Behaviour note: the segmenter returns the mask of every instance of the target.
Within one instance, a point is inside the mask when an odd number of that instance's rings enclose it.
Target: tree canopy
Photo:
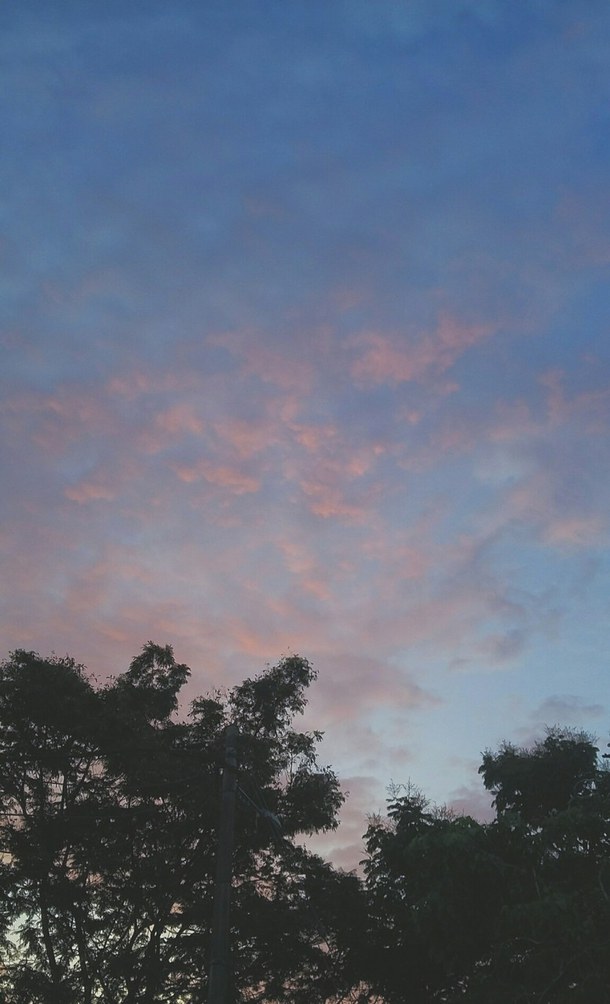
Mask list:
[[[290,656],[224,693],[210,692],[192,701],[189,716],[178,712],[180,694],[189,677],[189,667],[176,662],[171,647],[148,643],[124,673],[99,687],[74,660],[17,651],[0,666],[0,1001],[4,1004],[197,1004],[206,1001],[221,773],[227,725],[239,726],[239,778],[233,884],[231,1001],[235,1004],[490,1004],[603,1004],[610,999],[610,774],[592,736],[556,727],[527,749],[506,742],[482,755],[481,776],[496,809],[489,824],[432,806],[414,785],[393,787],[386,818],[372,817],[365,834],[364,878],[337,870],[292,838],[336,827],[343,798],[335,772],[319,762],[320,733],[294,728],[316,674],[305,658]]]
[[[285,837],[335,827],[342,796],[335,774],[316,760],[320,734],[295,731],[292,719],[305,707],[305,693],[315,674],[306,660],[293,655],[223,695],[216,693],[194,700],[188,720],[175,717],[180,691],[190,674],[187,667],[176,662],[171,648],[148,643],[124,674],[98,688],[74,660],[18,651],[0,667],[0,987],[4,1004],[136,1004],[205,1001],[213,890],[219,783],[225,725],[234,720],[239,725],[240,797],[237,809],[233,925],[233,1000],[324,1001],[342,984],[341,937],[337,934],[338,904],[359,893],[356,879],[338,872]],[[284,837],[275,840],[255,805],[281,818]]]
[[[480,770],[485,786],[493,795],[497,818],[487,824],[432,808],[418,790],[395,791],[390,801],[388,819],[373,819],[367,833],[366,885],[369,897],[370,950],[368,979],[387,1002],[449,1002],[509,1004],[554,1002],[558,1004],[603,1004],[610,996],[610,955],[607,948],[610,925],[610,775],[591,736],[557,727],[528,749],[504,743],[496,753],[486,751]]]

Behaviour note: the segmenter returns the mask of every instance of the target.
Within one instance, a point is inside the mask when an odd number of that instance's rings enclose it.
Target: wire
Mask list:
[[[272,836],[275,842],[286,850],[293,858],[300,853],[293,843],[281,832],[282,826],[280,819],[266,807],[264,797],[253,771],[250,768],[247,772],[264,807],[256,804],[239,785],[238,791],[242,796],[258,813],[269,824]],[[311,899],[301,885],[301,891],[305,899],[307,907],[322,937],[322,941],[326,944],[330,958],[334,954],[329,941],[328,930],[312,904]],[[294,876],[300,879],[302,874],[302,870],[297,873],[291,869]],[[334,963],[339,963],[337,958]]]

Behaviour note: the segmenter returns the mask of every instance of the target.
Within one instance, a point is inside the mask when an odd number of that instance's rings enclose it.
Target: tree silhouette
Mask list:
[[[18,651],[0,667],[0,987],[4,1004],[156,1004],[179,1001],[188,1004],[205,1001],[211,920],[220,767],[225,726],[234,719],[241,730],[233,922],[233,1000],[324,1001],[347,985],[346,951],[338,932],[339,901],[355,900],[359,883],[288,840],[285,836],[335,827],[342,797],[334,772],[317,764],[318,733],[296,732],[291,721],[305,706],[307,688],[316,675],[306,660],[293,655],[223,695],[213,694],[194,701],[187,721],[175,717],[179,694],[190,671],[175,661],[171,648],[148,643],[126,672],[103,687],[96,687],[75,661]],[[275,839],[266,822],[265,812],[282,819],[282,835]]]

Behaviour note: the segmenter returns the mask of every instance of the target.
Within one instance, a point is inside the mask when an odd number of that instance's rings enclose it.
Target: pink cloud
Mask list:
[[[502,668],[524,648],[534,630],[545,630],[550,615],[543,603],[530,605],[512,599],[509,584],[496,579],[479,556],[475,547],[470,562],[466,555],[463,562],[448,548],[438,548],[436,558],[431,554],[432,567],[437,568],[439,560],[445,562],[443,581],[435,587],[426,579],[408,578],[399,568],[393,569],[384,565],[368,584],[368,594],[361,597],[346,612],[358,626],[358,651],[365,653],[377,652],[385,658],[400,657],[401,665],[409,652],[409,662],[415,658],[414,650],[426,659],[426,653],[433,653],[436,661],[441,660],[447,668]],[[356,574],[361,577],[365,572],[359,569]]]
[[[367,517],[367,507],[350,502],[346,499],[343,487],[339,484],[332,484],[319,480],[303,480],[300,485],[301,490],[306,498],[307,504],[312,514],[323,519],[335,519],[344,522],[362,523]]]
[[[515,467],[517,477],[507,482],[505,489],[499,492],[493,505],[493,510],[486,521],[488,532],[497,532],[515,522],[531,527],[541,543],[551,547],[572,549],[585,548],[596,545],[604,545],[608,538],[608,518],[605,512],[600,511],[601,499],[598,504],[581,490],[566,490],[564,461],[560,458],[551,464],[534,466],[529,460],[529,470],[520,471]]]
[[[260,480],[234,467],[226,465],[218,465],[206,460],[201,460],[191,465],[174,465],[174,470],[179,480],[186,484],[190,484],[203,480],[216,487],[226,489],[230,494],[239,495],[254,493],[260,491]]]
[[[183,372],[169,371],[157,371],[151,368],[147,370],[132,368],[126,373],[110,378],[106,386],[109,395],[129,400],[133,400],[143,395],[158,394],[179,391],[185,392],[191,387],[199,385],[200,379],[196,373],[188,375]]]
[[[46,459],[58,457],[89,433],[113,435],[118,428],[118,420],[108,409],[97,391],[67,386],[52,395],[30,392],[9,399],[1,406],[5,417],[5,427],[16,440],[33,445],[44,451]]]
[[[540,424],[534,419],[530,405],[525,401],[521,399],[513,402],[500,401],[496,406],[495,415],[490,422],[487,435],[491,442],[498,443],[505,443],[522,442],[540,433]]]
[[[323,602],[330,602],[332,597],[328,581],[329,577],[328,572],[316,559],[308,548],[293,539],[281,539],[277,544],[283,556],[286,566],[299,583],[301,589]]]
[[[278,629],[272,630],[263,627],[257,628],[247,623],[234,621],[234,638],[235,646],[240,652],[261,662],[267,662],[274,657],[274,653],[287,653],[301,650],[295,632],[289,629],[282,631]],[[304,647],[301,651],[307,651]]]
[[[204,430],[204,424],[197,414],[193,405],[187,402],[180,402],[165,410],[158,413],[155,418],[155,424],[159,429],[172,435],[190,434],[200,436]]]
[[[261,419],[248,421],[234,418],[230,418],[214,423],[214,433],[223,444],[233,450],[239,458],[245,458],[265,451],[281,440],[283,431],[282,426],[266,417]]]
[[[550,519],[543,530],[543,538],[545,542],[553,546],[572,548],[580,548],[604,544],[608,537],[608,520],[600,515],[559,515]]]
[[[320,425],[320,426],[292,423],[291,429],[297,442],[309,453],[316,454],[338,442],[339,433],[337,427],[333,425]]]
[[[381,487],[373,477],[376,464],[385,449],[380,443],[355,447],[336,436],[317,438],[313,435],[307,442],[308,457],[304,458],[292,451],[284,467],[285,475],[290,481],[296,482],[308,508],[313,515],[323,519],[334,519],[347,523],[373,522],[373,510],[380,495]]]
[[[365,857],[365,847],[363,838],[371,816],[385,811],[385,802],[380,796],[380,786],[377,778],[364,775],[348,775],[341,778],[341,787],[346,796],[346,800],[340,812],[341,825],[338,831],[321,834],[307,841],[307,846],[317,853],[333,861],[337,866],[349,871],[353,870],[361,871],[360,863]]]
[[[321,676],[317,692],[312,695],[312,707],[314,715],[323,722],[323,727],[335,729],[341,723],[345,723],[352,737],[357,726],[358,715],[363,711],[381,707],[406,710],[435,707],[441,703],[438,696],[421,686],[407,673],[399,670],[388,661],[358,652],[358,647],[368,648],[366,636],[358,632],[358,638],[354,637],[354,651],[340,651],[340,639],[335,640],[333,648],[318,659]],[[363,747],[372,753],[370,737]]]
[[[436,547],[430,537],[431,529],[435,523],[433,514],[429,513],[426,517],[414,520],[410,531],[399,531],[383,528],[380,532],[371,534],[362,544],[362,553],[383,568],[383,574],[389,578],[395,589],[399,582],[409,580],[423,580],[434,566],[436,559]]]
[[[442,315],[434,331],[407,342],[403,336],[389,336],[374,332],[364,333],[353,340],[352,345],[362,349],[360,357],[353,362],[351,369],[352,376],[358,383],[385,384],[395,385],[400,383],[425,380],[428,376],[446,372],[465,351],[492,334],[493,328],[488,325],[464,325],[447,315]]]
[[[453,790],[448,797],[447,806],[459,815],[467,815],[481,822],[491,822],[495,817],[495,812],[491,804],[491,795],[484,788],[481,782],[474,782],[469,785],[463,785]]]
[[[565,373],[558,369],[553,369],[544,373],[539,379],[540,384],[546,389],[546,403],[550,424],[557,425],[566,422],[574,416],[580,416],[581,420],[585,422],[589,432],[606,435],[608,428],[608,420],[610,416],[610,387],[584,391],[569,397],[564,388],[565,378]]]
[[[312,385],[315,371],[313,365],[300,354],[296,357],[287,352],[282,352],[268,346],[256,331],[231,331],[207,337],[208,344],[226,349],[241,362],[245,373],[256,376],[262,381],[287,391],[307,393]],[[293,346],[299,344],[299,339],[293,335],[288,345]]]
[[[84,481],[78,484],[66,489],[64,495],[70,500],[82,504],[94,501],[112,501],[116,498],[116,494],[114,490],[107,486],[99,483],[88,481]]]

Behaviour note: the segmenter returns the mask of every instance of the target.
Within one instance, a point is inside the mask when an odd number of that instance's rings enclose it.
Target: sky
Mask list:
[[[416,783],[433,800],[485,818],[490,806],[477,774],[483,750],[506,740],[529,744],[553,723],[587,729],[606,747],[609,726],[610,300],[610,7],[605,0],[152,0],[21,0],[0,9],[0,172],[1,606],[2,657],[17,648],[72,655],[100,680],[123,670],[148,639],[173,646],[176,658],[193,668],[187,696],[234,684],[293,652],[308,658],[319,674],[302,727],[325,730],[321,759],[336,769],[349,796],[340,829],[320,847],[346,868],[358,862],[368,814],[383,809],[388,784]]]

